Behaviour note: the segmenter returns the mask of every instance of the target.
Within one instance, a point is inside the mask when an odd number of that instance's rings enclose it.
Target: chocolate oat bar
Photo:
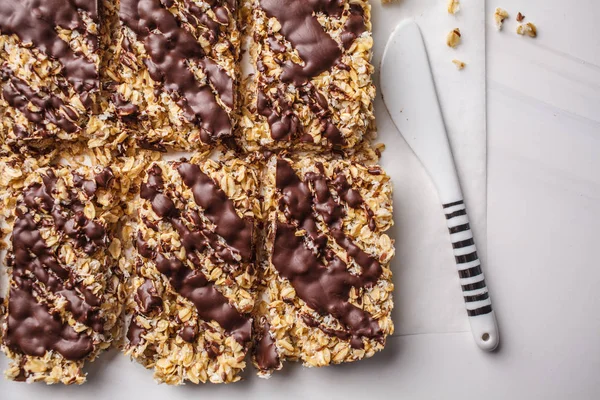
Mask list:
[[[240,35],[237,26],[237,2],[233,0],[218,0],[202,2],[191,0],[117,0],[118,17],[111,52],[113,59],[109,67],[114,83],[114,93],[112,99],[116,113],[125,123],[125,128],[136,137],[142,146],[156,149],[173,148],[187,150],[209,146],[232,137],[235,124],[235,117]]]
[[[154,369],[154,376],[157,381],[169,384],[182,384],[186,381],[222,383],[234,382],[240,379],[239,373],[245,366],[244,359],[250,344],[252,322],[250,313],[254,306],[255,244],[256,217],[261,213],[257,197],[260,178],[255,170],[239,159],[217,162],[210,160],[198,164],[186,162],[155,162],[147,171],[147,176],[141,187],[137,226],[132,233],[135,239],[134,276],[132,282],[129,308],[133,314],[128,328],[126,352],[146,367]]]
[[[5,302],[6,314],[2,319],[2,349],[12,361],[6,373],[7,378],[17,381],[76,384],[85,382],[85,375],[82,370],[85,361],[92,360],[120,334],[118,321],[125,293],[116,261],[120,253],[120,243],[114,236],[116,224],[120,217],[120,208],[115,206],[115,190],[118,184],[111,168],[65,167],[54,167],[39,170],[28,177],[18,198],[13,217],[12,232],[6,263],[9,268],[9,291]]]
[[[100,25],[97,1],[64,1],[59,4],[50,0],[34,1],[0,1],[0,77],[1,81],[0,112],[0,141],[14,152],[25,145],[41,148],[51,145],[56,139],[67,140],[78,139],[86,130],[87,123],[93,110],[93,105],[100,88],[98,71],[100,63],[99,41],[98,34]]]
[[[281,367],[281,361],[301,359],[306,366],[319,366],[352,361],[371,356],[384,347],[386,337],[394,332],[390,314],[393,307],[391,273],[389,263],[394,254],[393,241],[384,233],[392,224],[392,189],[389,177],[377,166],[367,167],[346,161],[328,161],[310,157],[297,162],[275,156],[269,163],[266,185],[274,189],[265,196],[265,206],[269,213],[266,245],[268,260],[262,271],[266,292],[257,308],[262,316],[262,332],[257,336],[254,361],[263,376]]]
[[[245,23],[249,25],[253,41],[250,51],[254,74],[250,78],[244,93],[242,117],[240,123],[242,134],[241,142],[248,150],[255,150],[261,147],[321,150],[336,148],[346,149],[354,147],[372,132],[374,119],[372,103],[376,92],[371,80],[373,67],[370,63],[373,40],[371,34],[370,6],[367,0],[320,0],[308,1],[286,0],[247,0],[249,11],[244,13]]]

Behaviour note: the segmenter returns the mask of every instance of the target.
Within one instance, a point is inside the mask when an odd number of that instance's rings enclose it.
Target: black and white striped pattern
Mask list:
[[[443,206],[451,239],[463,293],[468,315],[471,317],[490,313],[492,310],[491,302],[485,282],[469,222],[464,201],[460,200],[455,202],[444,204]]]

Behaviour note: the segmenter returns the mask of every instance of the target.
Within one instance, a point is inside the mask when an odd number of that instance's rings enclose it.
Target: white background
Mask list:
[[[386,350],[373,358],[359,363],[318,370],[287,368],[268,381],[250,378],[246,382],[233,385],[170,388],[153,384],[147,371],[115,353],[103,357],[89,368],[90,382],[84,386],[68,388],[15,384],[0,380],[0,399],[41,398],[131,399],[137,396],[152,399],[240,398],[289,399],[386,398],[407,399],[600,399],[600,3],[596,0],[500,0],[487,2],[487,14],[488,216],[486,272],[501,330],[501,348],[494,354],[483,353],[476,348],[468,332],[412,335],[390,338]],[[538,25],[539,37],[535,40],[514,35],[516,24],[513,18],[503,32],[496,32],[491,21],[491,11],[500,5],[514,16],[519,10]],[[7,360],[0,356],[0,368],[4,369]],[[410,158],[406,163],[419,168]],[[147,385],[140,387],[136,382],[145,381]]]

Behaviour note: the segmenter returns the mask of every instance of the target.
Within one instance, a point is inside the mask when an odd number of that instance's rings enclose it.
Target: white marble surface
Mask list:
[[[590,400],[600,398],[600,149],[600,6],[597,0],[574,0],[569,2],[554,0],[487,1],[488,167],[488,253],[486,271],[501,329],[501,347],[495,354],[486,354],[476,348],[469,333],[423,334],[391,338],[386,352],[362,363],[320,370],[291,368],[268,381],[252,379],[238,385],[171,388],[149,384],[141,388],[132,382],[148,378],[147,372],[117,354],[103,358],[89,370],[93,377],[87,386],[70,388],[15,385],[0,379],[0,399],[130,399],[134,397],[153,399],[188,399],[218,397],[222,399],[351,399],[363,397],[405,399],[565,399]],[[490,21],[491,9],[501,5],[514,15],[520,11],[539,26],[539,37],[535,40],[516,36],[514,19],[498,34]],[[0,356],[0,368],[4,368],[7,360]]]

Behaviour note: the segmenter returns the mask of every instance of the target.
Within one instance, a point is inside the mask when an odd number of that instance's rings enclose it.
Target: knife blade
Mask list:
[[[437,189],[449,231],[468,317],[475,342],[482,350],[493,351],[499,343],[498,326],[476,248],[469,222],[465,204],[439,103],[423,37],[416,22],[408,20],[400,23],[390,37],[385,49],[380,70],[380,87],[385,105],[395,125],[427,171]]]

